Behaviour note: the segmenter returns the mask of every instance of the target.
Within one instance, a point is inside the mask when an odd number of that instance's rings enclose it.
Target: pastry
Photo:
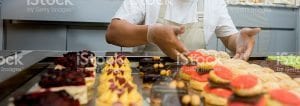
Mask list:
[[[273,72],[275,71],[270,68],[264,67],[263,70],[263,72],[268,73],[275,73]]]
[[[204,89],[205,94],[204,92],[205,103],[209,105],[211,105],[226,106],[228,104],[228,100],[231,95],[233,94],[231,90],[222,88],[213,88],[208,84],[207,84]]]
[[[82,104],[86,104],[88,101],[88,94],[86,82],[85,80],[86,74],[78,71],[61,71],[49,70],[49,71],[41,76],[41,79],[38,84],[39,86],[33,91],[39,91],[49,89],[47,90],[53,91],[57,91],[64,90],[67,92],[76,99],[78,99],[81,105]]]
[[[84,50],[83,51],[75,52],[69,52],[65,54],[63,54],[63,57],[60,57],[55,60],[54,64],[56,65],[55,68],[56,69],[60,70],[66,68],[70,68],[75,69],[75,70],[79,68],[83,68],[87,70],[94,71],[96,71],[97,64],[96,59],[96,57],[94,53],[90,51]]]
[[[265,92],[269,91],[273,89],[276,89],[281,88],[279,84],[276,82],[267,82],[263,83],[263,88]]]
[[[278,79],[277,80],[277,81],[286,80],[291,80],[291,77],[284,73],[280,72],[276,72],[271,74]]]
[[[196,70],[196,66],[192,65],[185,65],[181,67],[179,74],[179,76],[181,79],[189,81],[191,79],[191,75],[197,73]]]
[[[296,81],[300,86],[300,78],[295,78],[292,80]]]
[[[282,80],[278,82],[279,86],[282,88],[287,89],[291,89],[295,88],[299,86],[297,82],[293,80],[288,79],[286,80]]]
[[[203,90],[205,86],[208,82],[208,76],[210,75],[206,74],[200,74],[196,73],[192,75],[190,82],[190,87],[196,90],[203,91]]]
[[[212,56],[201,56],[200,58],[199,56],[197,63],[198,61],[198,66],[197,64],[198,70],[197,69],[198,73],[203,73],[211,71],[216,64],[218,63],[216,58]]]
[[[203,56],[204,56],[204,54],[200,52],[194,51],[192,51],[187,54],[188,58],[192,61],[196,61],[197,63],[197,60]]]
[[[296,95],[289,91],[285,89],[276,89],[269,91],[269,92],[267,96],[267,105],[265,106],[299,106],[300,104],[300,100],[299,96]]]
[[[264,95],[260,95],[249,97],[241,97],[234,95],[231,97],[230,97],[229,101],[228,106],[266,106],[266,99]]]
[[[257,95],[262,93],[262,88],[261,81],[256,77],[252,75],[241,75],[237,77],[232,80],[230,84],[234,93],[240,96],[252,96]]]
[[[227,53],[223,51],[219,51],[217,57],[218,58],[226,59],[230,59],[230,55]]]
[[[185,95],[181,97],[181,104],[184,106],[199,106],[201,103],[200,97],[197,95]]]
[[[71,96],[65,91],[64,90],[53,92],[47,90],[43,92],[36,92],[23,95],[19,96],[16,97],[12,99],[10,104],[7,106],[80,106],[80,105],[79,101],[75,99]]]
[[[272,75],[273,74],[268,73],[264,73],[262,74],[258,74],[257,76],[262,82],[263,83],[269,82],[272,81],[277,81],[277,78]]]
[[[210,81],[213,81],[215,83],[226,84],[230,83],[231,79],[232,81],[233,75],[230,69],[224,66],[218,65],[217,65],[212,69],[214,70],[209,72],[209,77]]]
[[[98,97],[96,101],[96,106],[112,106],[116,105],[131,106],[131,105],[136,106],[141,106],[143,101],[143,99],[141,95],[137,90],[137,86],[133,83],[131,73],[132,72],[131,68],[131,64],[129,60],[123,55],[117,55],[113,57],[112,57],[107,60],[105,65],[100,76],[100,84],[98,87]],[[158,64],[157,67],[163,67]]]
[[[117,102],[120,102],[120,104],[125,105],[130,105],[130,104],[139,106],[142,105],[142,100],[143,102],[141,95],[138,93],[136,85],[131,82],[128,82],[121,78],[117,78],[116,80],[110,80],[108,85],[101,85],[99,88],[99,96],[97,99],[97,106],[108,105],[112,105]],[[127,99],[130,98],[132,99]]]

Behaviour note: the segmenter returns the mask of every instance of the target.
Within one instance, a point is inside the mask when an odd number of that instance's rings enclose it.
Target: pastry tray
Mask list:
[[[37,63],[36,63],[28,68],[19,72],[19,73],[12,77],[0,83],[0,106],[6,106],[8,105],[11,98],[26,93],[35,87],[38,82],[39,82],[40,78],[40,76],[48,70],[54,68],[54,63],[53,63],[56,57],[47,57]],[[142,92],[142,89],[140,89],[140,86],[142,86],[142,81],[139,76],[139,73],[136,67],[137,63],[137,61],[141,58],[143,58],[143,56],[138,56],[140,57],[128,57],[129,61],[130,60],[134,67],[132,68],[133,70],[132,75],[134,79],[133,82],[139,86],[139,92]],[[101,66],[98,66],[96,71],[97,71],[96,79],[95,84],[94,94],[97,94],[97,89],[99,81],[98,81],[101,69]],[[89,103],[85,106],[95,106],[95,100],[97,95],[94,95],[94,98],[88,102]],[[169,58],[165,58],[164,60],[169,61],[173,61]],[[147,103],[143,103],[146,105],[147,106]],[[148,57],[150,56],[146,56],[144,57]]]
[[[0,106],[7,106],[11,98],[17,96],[17,95],[21,95],[27,92],[33,87],[37,84],[40,79],[40,76],[44,73],[49,69],[53,69],[54,66],[53,61],[54,61],[56,57],[47,57],[39,62],[24,70],[23,70],[14,76],[5,81],[3,81],[0,85],[1,92],[0,93]],[[148,93],[142,91],[142,80],[140,79],[139,72],[136,67],[137,67],[138,61],[142,58],[144,58],[141,56],[139,57],[128,57],[128,58],[133,66],[132,69],[133,69],[132,74],[135,84],[137,84],[139,92],[143,95],[144,102],[144,106],[149,106],[150,100],[150,98],[144,95]],[[97,94],[97,89],[99,81],[98,82],[100,72],[101,70],[101,66],[97,66],[97,74],[95,84],[94,94]],[[172,67],[172,70],[178,71],[179,69],[178,65],[177,65],[169,58],[165,58],[164,56],[164,60],[169,63],[174,64],[174,67]],[[94,95],[94,98],[91,100],[89,102],[86,106],[95,106],[95,102],[97,95]],[[250,58],[250,60],[264,60],[267,58],[263,57],[257,57],[253,58]],[[199,92],[189,89],[189,92],[198,94]],[[176,71],[175,74],[173,75],[176,75]]]

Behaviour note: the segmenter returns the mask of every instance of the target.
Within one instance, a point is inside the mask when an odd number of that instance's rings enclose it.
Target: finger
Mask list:
[[[242,55],[244,52],[242,51],[245,51],[243,46],[239,47],[237,47],[236,51],[236,55],[233,57],[236,59],[242,59]]]
[[[172,59],[174,60],[178,60],[178,57],[180,53],[175,49],[173,48],[167,48],[161,47],[163,48],[160,48],[164,53]]]
[[[243,53],[243,60],[246,60],[247,61],[252,53],[255,43],[255,42],[256,41],[253,40],[249,41],[249,42],[247,46],[247,50],[246,48],[244,55]]]
[[[174,47],[178,52],[183,53],[190,51],[184,46],[184,44],[177,39],[174,41]]]
[[[238,53],[236,53],[233,58],[235,59],[239,59],[240,58],[240,54]]]
[[[189,59],[188,58],[185,54],[181,53],[179,55],[178,53],[177,60],[184,64],[188,64],[189,63]]]

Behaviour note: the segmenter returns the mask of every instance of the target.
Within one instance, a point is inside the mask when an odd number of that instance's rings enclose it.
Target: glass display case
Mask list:
[[[75,106],[83,105],[90,106],[99,106],[121,104],[128,104],[140,106],[182,106],[188,105],[199,106],[205,106],[212,104],[226,105],[235,101],[240,102],[256,99],[248,104],[259,103],[257,99],[269,94],[268,92],[258,92],[256,96],[242,97],[242,101],[240,95],[231,88],[236,85],[226,82],[229,80],[233,83],[236,77],[247,75],[242,78],[255,77],[260,84],[260,91],[271,91],[276,88],[280,88],[299,93],[300,83],[299,85],[300,71],[300,57],[295,53],[286,53],[282,54],[274,53],[274,55],[266,57],[255,56],[250,58],[248,62],[241,60],[231,58],[231,56],[225,52],[212,50],[202,50],[193,51],[187,54],[189,58],[189,62],[175,61],[167,57],[159,55],[154,52],[141,53],[123,52],[99,52],[81,51],[77,52],[57,51],[0,51],[2,61],[12,58],[12,60],[19,60],[18,64],[11,64],[2,62],[0,73],[0,89],[0,105],[42,105],[38,103],[48,103],[52,106],[59,102],[61,106],[68,106],[68,104]],[[210,94],[221,95],[211,98]],[[221,78],[221,82],[214,79],[216,77]],[[79,83],[85,81],[84,87]],[[83,91],[86,92],[86,96],[81,95]],[[53,89],[63,85],[60,89]],[[238,85],[244,81],[238,81]],[[217,102],[220,98],[223,102]],[[86,80],[79,80],[84,77]],[[211,74],[215,73],[215,77]]]

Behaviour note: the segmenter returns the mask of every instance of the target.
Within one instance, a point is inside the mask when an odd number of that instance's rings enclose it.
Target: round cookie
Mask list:
[[[273,89],[275,90],[271,90],[268,94],[267,99],[268,97],[267,102],[267,106],[299,106],[300,104],[300,98],[296,95],[289,91],[285,89]]]
[[[218,65],[216,65],[213,70],[214,71],[210,71],[209,75],[209,79],[214,82],[217,83],[227,84],[232,80],[233,76],[232,72],[231,71],[231,70],[224,66]]]
[[[211,88],[209,84],[207,84],[204,89],[205,94],[204,92],[205,103],[211,105],[213,105],[224,106],[228,104],[228,98],[233,94],[231,90],[226,89],[222,88]]]
[[[202,75],[195,73],[197,74],[193,74],[191,77],[190,84],[191,88],[193,88],[193,89],[202,91],[204,88],[204,87],[208,82],[208,76],[210,75],[206,74],[202,74]]]
[[[260,81],[256,76],[250,75],[241,75],[237,77],[236,77],[232,80],[230,84],[232,88],[232,89],[235,93],[236,94],[240,96],[252,96],[256,95],[261,94],[263,89],[262,88],[261,82]]]

